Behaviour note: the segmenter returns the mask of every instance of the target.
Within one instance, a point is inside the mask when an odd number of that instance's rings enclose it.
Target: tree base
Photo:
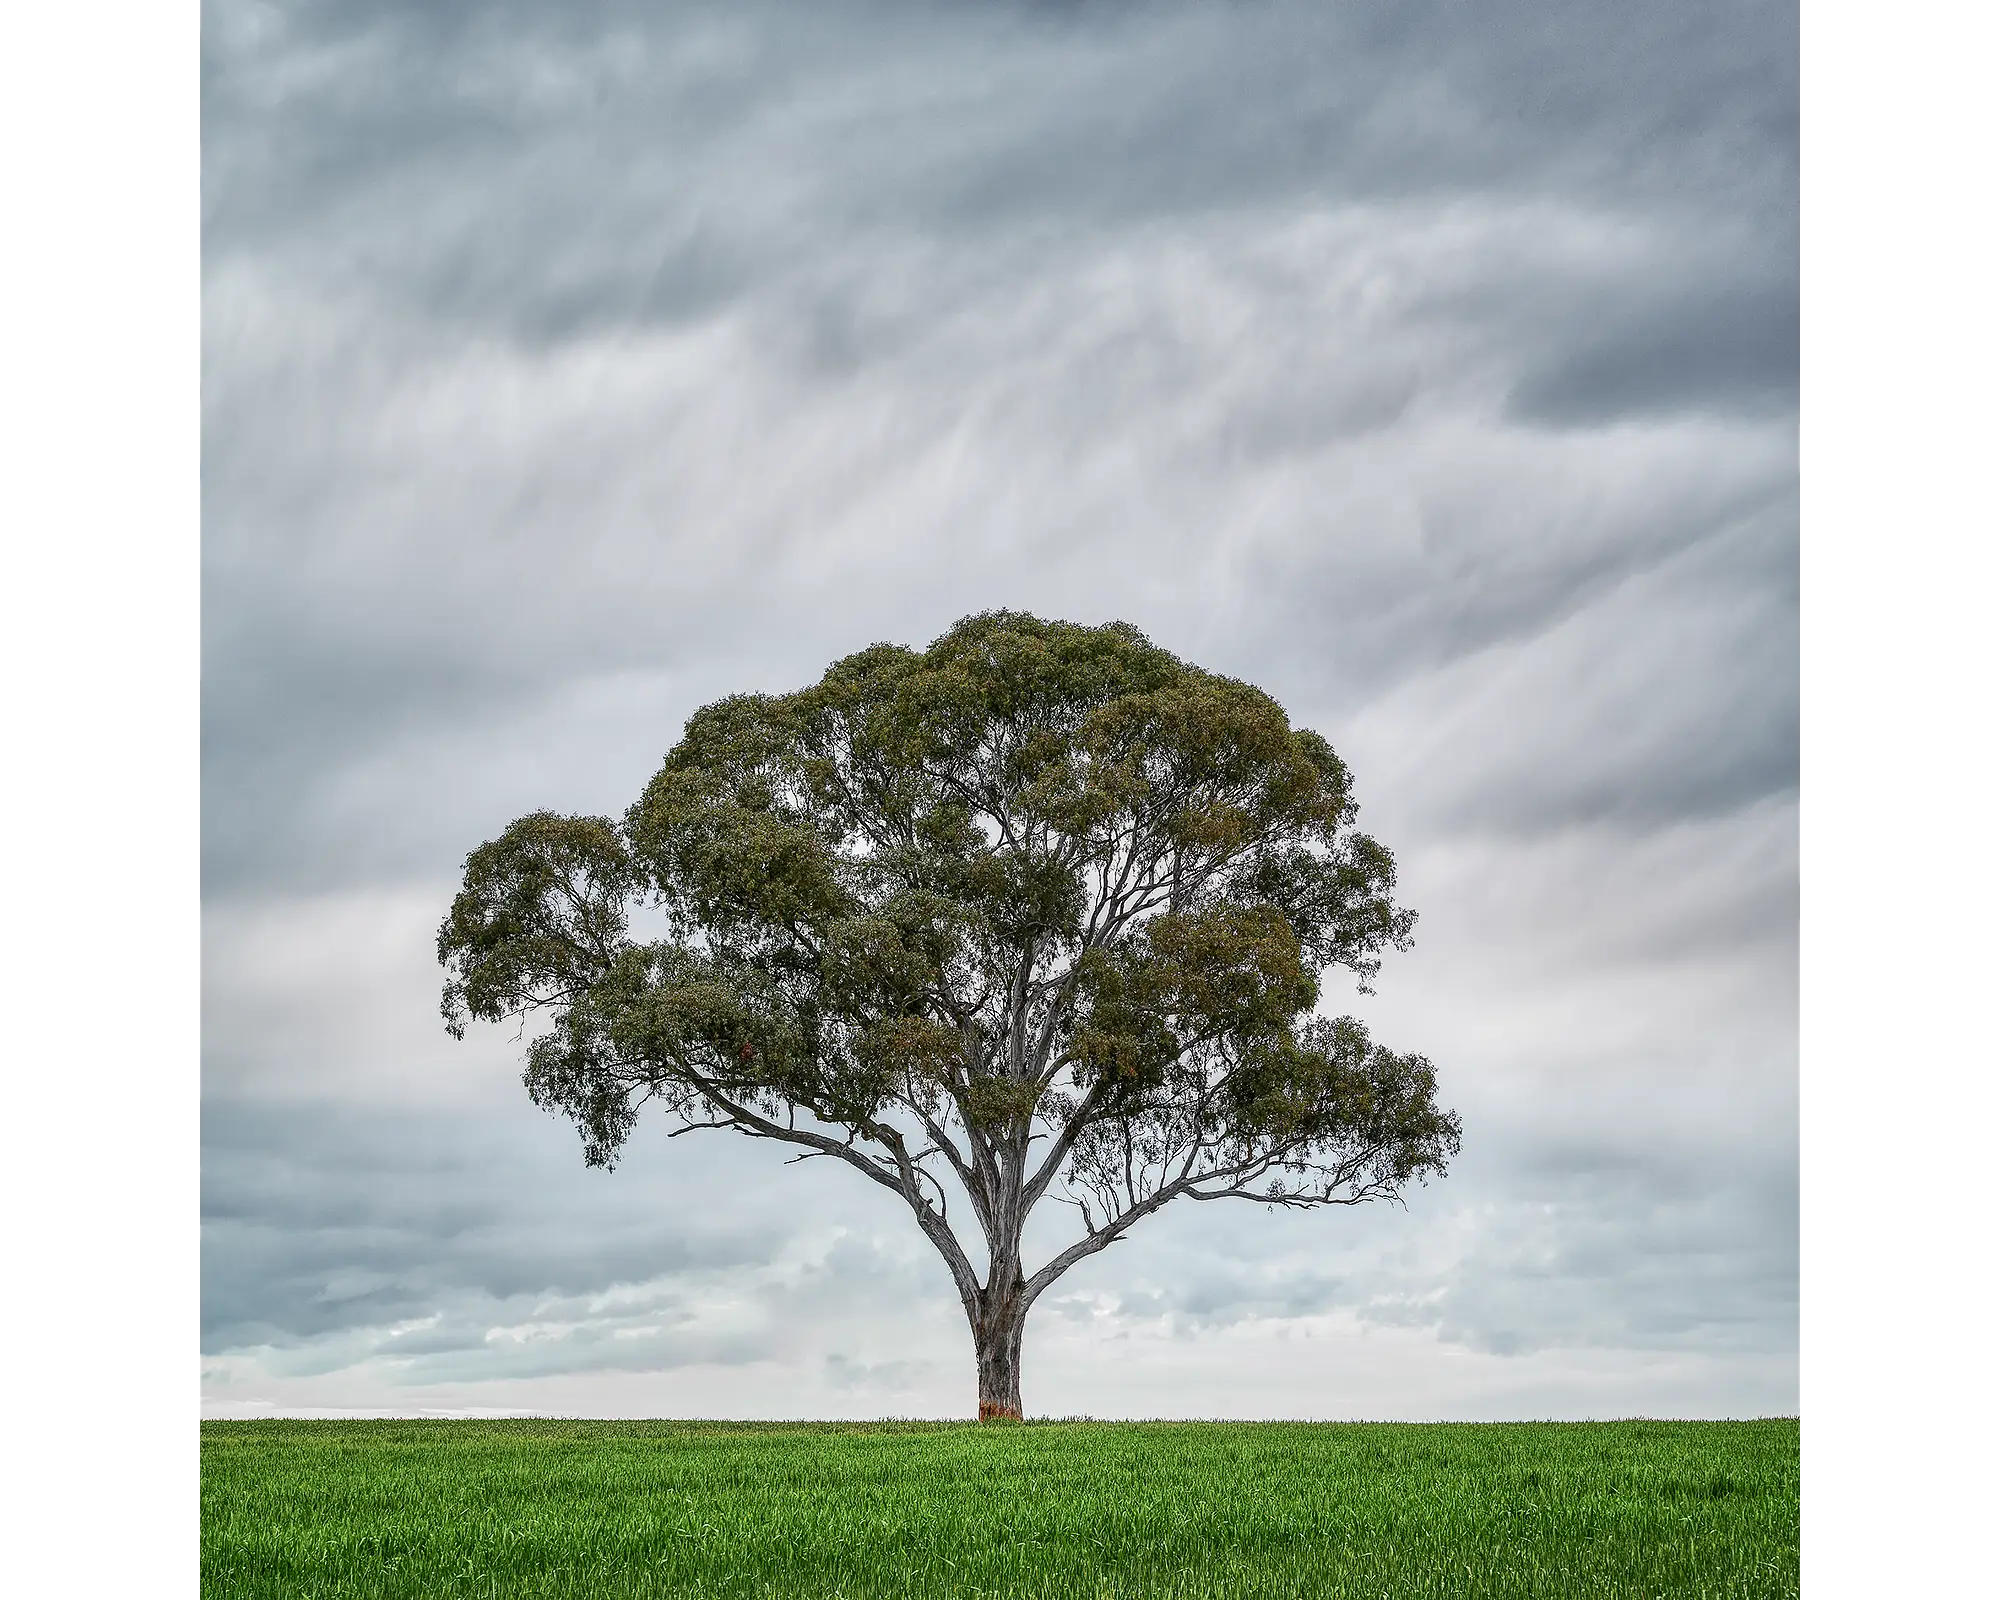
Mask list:
[[[979,1419],[982,1423],[992,1421],[1022,1421],[1022,1411],[991,1400],[982,1400],[979,1405]]]

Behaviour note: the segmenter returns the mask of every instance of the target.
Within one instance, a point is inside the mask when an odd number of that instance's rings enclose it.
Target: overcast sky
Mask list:
[[[854,1176],[726,1136],[642,1132],[614,1174],[585,1170],[574,1130],[529,1105],[506,1031],[445,1038],[432,941],[465,853],[526,810],[622,812],[698,706],[731,691],[793,689],[873,640],[922,646],[964,614],[997,606],[1138,626],[1178,655],[1263,685],[1354,768],[1365,827],[1397,852],[1418,938],[1365,998],[1330,983],[1326,1005],[1435,1060],[1465,1143],[1451,1176],[1395,1207],[1274,1216],[1252,1206],[1172,1207],[1064,1279],[1031,1316],[1022,1387],[1030,1413],[1434,1418],[1797,1412],[1797,106],[1793,8],[1774,4],[1117,3],[455,4],[207,5],[204,32],[204,1404],[211,1415],[346,1407],[733,1416],[969,1414],[971,1345],[945,1270],[894,1203]]]

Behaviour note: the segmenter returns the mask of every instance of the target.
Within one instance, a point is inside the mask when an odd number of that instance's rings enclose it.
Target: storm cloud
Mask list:
[[[943,1268],[865,1187],[723,1136],[641,1139],[616,1174],[584,1172],[574,1134],[528,1105],[507,1037],[443,1038],[431,938],[465,852],[525,810],[622,811],[699,705],[736,690],[786,690],[876,639],[922,645],[963,614],[999,606],[1138,626],[1177,654],[1265,686],[1354,766],[1365,824],[1397,852],[1419,939],[1368,995],[1327,999],[1434,1061],[1467,1126],[1465,1158],[1409,1207],[1274,1218],[1252,1207],[1185,1207],[1067,1278],[1030,1325],[1030,1407],[1125,1412],[1479,1415],[1796,1410],[1797,257],[1796,18],[1789,5],[1101,3],[214,4],[204,21],[204,1393],[212,1410],[368,1406],[843,1413],[963,1409],[969,1363]]]

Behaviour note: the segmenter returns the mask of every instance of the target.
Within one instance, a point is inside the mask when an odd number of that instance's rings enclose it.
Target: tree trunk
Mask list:
[[[985,1296],[973,1324],[978,1386],[978,1414],[981,1422],[1003,1418],[1018,1420],[1023,1416],[1019,1373],[1026,1310],[1019,1304],[1018,1287],[1010,1285],[1008,1293]]]

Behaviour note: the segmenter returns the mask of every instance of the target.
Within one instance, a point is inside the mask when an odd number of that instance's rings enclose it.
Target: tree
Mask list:
[[[924,652],[880,644],[834,664],[816,686],[791,694],[733,696],[700,711],[624,820],[532,813],[474,851],[438,940],[447,1027],[460,1038],[468,1020],[541,1019],[523,1074],[533,1101],[575,1121],[590,1165],[611,1167],[645,1104],[657,1101],[678,1127],[728,1129],[847,1164],[900,1199],[948,1266],[974,1336],[980,1417],[1019,1417],[1022,1335],[1029,1307],[1064,1273],[1176,1198],[1304,1207],[1394,1198],[1458,1151],[1459,1118],[1437,1106],[1432,1064],[1373,1042],[1359,1021],[1314,1016],[1322,970],[1346,968],[1365,992],[1386,948],[1408,949],[1415,914],[1394,904],[1391,854],[1357,830],[1348,768],[1257,688],[1186,665],[1125,623],[1092,628],[1000,611],[965,619]],[[1031,1273],[1021,1251],[1030,1211],[1052,1195],[1078,1212],[1075,1240]],[[634,938],[632,915],[647,907],[665,924],[662,938]]]

